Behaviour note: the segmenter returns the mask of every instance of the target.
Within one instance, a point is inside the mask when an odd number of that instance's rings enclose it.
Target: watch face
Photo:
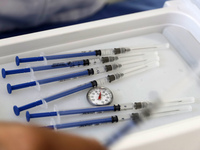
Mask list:
[[[103,87],[97,87],[90,89],[87,94],[87,99],[89,102],[90,103],[93,105],[99,106],[108,105],[113,101],[113,95],[111,91],[107,88]]]

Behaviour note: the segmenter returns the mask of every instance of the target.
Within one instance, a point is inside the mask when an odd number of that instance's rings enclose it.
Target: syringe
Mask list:
[[[61,116],[77,114],[86,114],[98,112],[115,111],[121,111],[125,110],[140,109],[145,108],[152,104],[151,102],[134,102],[134,103],[116,104],[112,106],[95,107],[91,108],[78,109],[70,110],[55,111],[49,112],[36,113],[30,114],[28,110],[26,113],[26,118],[27,122],[29,122],[31,118],[51,117],[54,116]],[[181,98],[178,100],[170,101],[170,105],[171,106],[182,105],[187,104],[194,103],[195,99],[194,97],[189,97],[187,98]],[[164,104],[168,105],[169,103],[169,102],[165,102]],[[178,103],[176,102],[179,101]]]
[[[147,64],[144,66],[140,68],[134,69],[125,70],[125,71],[109,75],[106,77],[95,80],[92,81],[76,87],[64,91],[50,96],[32,103],[19,107],[16,106],[16,105],[13,107],[14,113],[18,116],[20,113],[22,111],[38,106],[55,100],[72,94],[86,89],[94,87],[103,85],[107,83],[111,83],[114,81],[126,76],[135,74],[140,73],[145,71],[159,66],[159,63],[157,62],[155,63],[151,63]]]
[[[74,53],[68,54],[53,55],[47,56],[34,57],[24,58],[19,58],[17,55],[15,61],[16,61],[16,65],[19,66],[21,62],[22,63],[38,61],[51,60],[59,59],[72,58],[77,57],[94,56],[100,56],[115,55],[122,54],[133,51],[150,50],[152,49],[155,50],[167,48],[169,47],[169,44],[161,44],[159,45],[153,45],[140,47],[126,48],[127,47],[115,48],[107,49],[97,50],[85,52]]]
[[[156,54],[154,58],[153,55],[151,58],[147,57],[148,58],[143,57],[145,58],[133,59],[135,60],[119,63],[111,64],[100,67],[99,67],[88,69],[81,71],[69,74],[66,74],[49,78],[42,79],[34,81],[24,83],[15,85],[11,85],[9,82],[7,85],[7,90],[10,95],[14,89],[15,90],[16,90],[33,86],[38,86],[49,83],[57,81],[69,79],[86,76],[94,75],[119,69],[128,65],[134,65],[133,67],[136,69],[137,67],[140,68],[141,68],[141,65],[135,66],[136,65],[134,64],[143,63],[144,66],[146,62],[147,63],[151,61],[158,61],[159,59],[159,58]]]
[[[103,144],[107,147],[109,147],[121,137],[123,136],[134,127],[139,123],[142,121],[143,117],[152,117],[150,118],[161,117],[170,115],[174,115],[178,114],[192,111],[192,106],[188,105],[184,106],[175,108],[168,107],[168,108],[159,109],[159,111],[157,111],[157,110],[152,113],[149,114],[149,111],[147,110],[139,114],[135,113],[134,117],[132,117],[130,121],[121,128],[113,135],[108,139],[105,140],[105,144]],[[52,128],[56,129],[57,126],[56,125]],[[50,126],[51,128],[53,127],[51,126]],[[65,126],[60,126],[63,127]],[[59,125],[58,127],[60,127]],[[132,119],[133,118],[135,119]]]
[[[33,67],[29,67],[20,69],[10,70],[4,70],[6,69],[2,68],[2,77],[5,78],[6,78],[7,75],[18,74],[23,73],[34,72],[47,70],[56,69],[64,68],[69,67],[81,66],[85,66],[101,64],[112,62],[116,61],[122,58],[129,58],[138,59],[142,58],[151,57],[153,55],[157,54],[157,52],[153,52],[155,53],[147,53],[149,54],[142,53],[138,53],[133,55],[125,56],[114,56],[104,57],[92,59],[86,59],[75,61],[63,62],[59,63],[55,63],[51,65],[46,65]]]
[[[133,124],[138,122],[140,118],[140,114],[138,113],[133,113],[131,114],[117,115],[104,118],[91,120],[81,121],[77,122],[67,123],[53,125],[47,126],[48,128],[55,129],[73,128],[74,127],[82,127],[94,125],[98,125],[108,123],[116,123],[122,121],[128,120],[132,120],[132,122]],[[178,114],[192,111],[192,107],[189,105],[186,106],[174,108],[160,109],[160,111],[158,112],[154,112],[156,113],[151,116],[153,117],[161,117],[165,116]],[[109,141],[106,142],[110,143]],[[108,145],[107,143],[106,145]]]

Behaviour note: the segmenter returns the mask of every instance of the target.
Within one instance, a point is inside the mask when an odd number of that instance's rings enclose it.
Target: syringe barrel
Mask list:
[[[101,50],[101,55],[103,56],[112,55],[116,55],[125,53],[130,51],[130,48],[122,47],[121,48],[107,49]]]
[[[102,50],[101,51],[101,56],[103,56],[114,55],[113,50],[114,49],[104,49]]]
[[[114,111],[115,109],[115,107],[113,106],[106,106],[104,107],[100,107],[90,108],[80,109],[72,110],[60,111],[58,112],[61,116],[64,115],[79,114],[90,113],[99,112],[110,111]]]
[[[107,83],[109,83],[107,78],[105,77],[103,78],[97,79],[96,81],[98,86],[101,86]]]
[[[89,64],[92,65],[101,64],[101,59],[99,58],[95,58],[93,59],[89,59]]]
[[[50,78],[39,80],[37,82],[42,85],[43,84],[49,83],[52,82],[64,80],[72,78],[81,77],[81,76],[90,75],[88,70],[90,69],[79,72],[68,74],[60,76],[58,76]]]
[[[131,115],[129,114],[121,114],[119,115],[118,116],[118,121],[130,120],[131,119]]]
[[[120,110],[129,110],[134,108],[134,104],[132,103],[126,103],[124,104],[120,104]]]
[[[105,67],[95,67],[97,68],[93,68],[94,72],[94,74],[98,74],[106,72]]]
[[[97,85],[96,81],[92,81],[92,82],[87,83],[83,85],[81,85],[77,87],[67,90],[51,96],[45,98],[43,99],[47,102],[50,102],[54,100],[59,99],[59,98],[67,96],[72,94],[83,90],[89,88],[97,86]]]
[[[74,122],[70,123],[58,124],[54,126],[55,125],[48,126],[46,127],[53,129],[54,129],[54,127],[57,129],[69,128],[76,127],[86,126],[99,124],[108,123],[112,123],[113,121],[112,117],[108,117],[108,118],[99,119],[91,120],[84,121]]]
[[[79,57],[91,56],[95,56],[96,55],[96,51],[92,51],[90,52],[83,52],[79,53],[67,54],[53,55],[49,56],[45,56],[47,60],[60,59],[68,58]]]
[[[89,61],[87,60],[81,60],[79,61],[74,61],[70,62],[72,61],[65,63],[57,63],[50,65],[40,66],[36,67],[32,67],[33,71],[39,71],[46,70],[55,69],[68,67],[81,66],[79,65],[84,66],[89,65]]]
[[[91,56],[95,56],[95,55],[97,56],[102,54],[98,51],[100,50],[95,50],[97,51],[86,52],[76,53],[70,54],[66,54],[54,55],[46,56],[44,57],[48,60],[61,59],[67,58],[80,57]],[[23,58],[19,58],[17,55],[16,58],[16,65],[19,66],[21,62],[22,63],[28,62],[43,61],[44,59],[45,58],[41,56],[39,57],[35,57]]]

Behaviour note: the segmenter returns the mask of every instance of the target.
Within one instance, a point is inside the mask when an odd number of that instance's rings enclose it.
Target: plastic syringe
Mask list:
[[[69,79],[86,76],[94,75],[119,69],[128,65],[135,65],[135,64],[143,62],[143,64],[144,66],[146,62],[147,63],[151,61],[158,61],[159,59],[159,58],[156,54],[153,58],[153,56],[151,57],[135,59],[134,60],[120,63],[111,64],[100,67],[99,67],[88,69],[81,71],[73,73],[67,74],[62,75],[49,78],[42,79],[35,81],[28,82],[15,85],[11,85],[9,82],[7,85],[7,90],[10,95],[14,89],[15,90],[16,90],[33,86],[41,85],[57,81]],[[134,66],[135,70],[137,68],[135,67],[141,68],[141,64],[140,66]]]
[[[104,118],[91,120],[81,121],[77,122],[67,123],[53,125],[47,126],[48,128],[55,129],[73,128],[74,127],[83,127],[87,126],[96,125],[107,123],[116,123],[122,121],[128,120],[132,120],[132,123],[137,123],[138,119],[140,119],[140,114],[138,113],[133,113],[131,114],[117,115]],[[154,112],[156,113],[151,116],[153,117],[161,117],[165,116],[178,114],[192,111],[192,107],[190,105],[186,105],[188,106],[185,106],[177,108],[166,108],[162,110],[161,108],[159,112]],[[109,141],[108,142],[109,144]]]
[[[18,65],[19,67],[20,63],[33,62],[37,61],[52,60],[59,59],[72,58],[77,57],[94,56],[100,56],[115,55],[122,54],[136,50],[136,51],[147,50],[151,49],[156,50],[166,48],[170,47],[169,46],[169,44],[162,44],[158,45],[155,45],[139,47],[127,48],[123,47],[119,48],[115,48],[107,49],[97,50],[85,52],[74,53],[68,54],[53,55],[47,56],[34,57],[24,58],[19,58],[17,55],[15,60],[16,62],[17,67]]]
[[[107,147],[109,147],[121,137],[123,136],[139,123],[141,122],[143,117],[152,117],[150,118],[161,117],[166,116],[179,114],[182,113],[191,112],[192,110],[192,106],[188,105],[185,105],[185,106],[174,108],[169,107],[167,108],[162,108],[157,111],[157,110],[153,113],[148,114],[149,112],[147,110],[141,113],[140,114],[136,113],[138,115],[134,115],[134,117],[132,117],[130,121],[126,124],[113,135],[108,139],[107,138],[104,144]],[[55,125],[53,127],[55,130],[57,126]],[[52,126],[50,126],[51,128],[52,128]],[[58,127],[60,127],[59,125]],[[61,127],[63,127],[62,125]],[[133,118],[135,119],[132,119]]]
[[[121,111],[125,110],[140,109],[145,108],[152,104],[151,102],[134,102],[134,103],[116,104],[112,106],[95,107],[91,108],[78,109],[70,110],[54,111],[50,112],[34,113],[33,114],[29,113],[29,111],[26,112],[26,118],[27,122],[29,122],[31,118],[51,117],[54,116],[61,116],[77,114],[86,114],[98,112],[115,111]],[[164,104],[172,106],[181,105],[187,104],[194,103],[195,99],[194,97],[190,97],[186,98],[181,98],[177,100],[171,101],[169,105],[169,102],[164,103]]]
[[[156,52],[152,53],[148,53],[148,54],[143,53],[139,53],[127,56],[114,56],[104,57],[92,59],[86,59],[75,61],[63,62],[59,63],[55,63],[51,65],[46,65],[33,67],[29,67],[20,69],[10,70],[4,70],[6,69],[2,68],[2,77],[5,78],[6,78],[7,75],[10,75],[24,73],[40,71],[56,69],[64,68],[68,67],[83,66],[87,66],[91,65],[102,64],[116,61],[122,58],[131,58],[135,59],[143,57],[149,57],[153,55],[155,55]]]
[[[97,112],[115,111],[129,110],[134,109],[141,109],[147,106],[148,104],[145,102],[136,102],[134,103],[118,104],[111,106],[107,106],[97,107],[81,109],[69,110],[56,111],[50,112],[46,112],[30,114],[28,110],[26,113],[26,118],[27,122],[29,122],[31,118],[39,118],[44,117],[59,116],[69,115],[78,114],[87,114]]]
[[[14,113],[18,116],[20,113],[22,111],[38,106],[55,100],[72,94],[86,89],[94,87],[103,85],[107,83],[111,83],[116,80],[120,79],[120,78],[135,74],[140,73],[145,71],[159,66],[159,63],[158,62],[154,63],[150,63],[145,65],[140,68],[134,69],[135,68],[127,70],[117,73],[109,75],[106,77],[95,80],[92,81],[76,87],[64,91],[50,96],[32,103],[19,107],[16,106],[16,105],[13,107]]]

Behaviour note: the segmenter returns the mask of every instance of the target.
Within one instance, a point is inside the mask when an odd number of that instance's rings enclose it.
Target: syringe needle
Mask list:
[[[45,98],[43,100],[39,100],[35,102],[25,105],[21,107],[14,106],[13,108],[14,112],[17,116],[21,113],[19,112],[38,106],[44,104],[42,103],[47,103],[55,100],[72,94],[86,89],[98,86],[103,85],[107,83],[112,83],[112,82],[121,78],[125,75],[127,75],[131,73],[134,74],[143,72],[147,70],[158,66],[158,64],[156,63],[151,63],[149,64],[145,64],[147,65],[143,66],[140,68],[130,70],[118,73],[109,75],[106,77],[95,80],[92,81],[87,83],[73,88],[59,93],[53,95]]]

